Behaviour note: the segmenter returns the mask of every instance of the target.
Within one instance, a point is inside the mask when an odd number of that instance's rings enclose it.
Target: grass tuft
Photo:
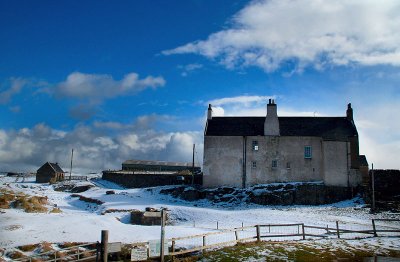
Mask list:
[[[17,248],[22,251],[25,252],[30,252],[34,250],[34,249],[38,247],[38,244],[27,244],[29,245],[18,246]]]
[[[56,207],[54,208],[49,212],[52,213],[62,213],[62,210],[60,208]]]

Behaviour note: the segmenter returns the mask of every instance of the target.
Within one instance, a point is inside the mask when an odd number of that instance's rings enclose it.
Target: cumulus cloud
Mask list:
[[[138,73],[130,73],[126,75],[120,80],[115,80],[111,75],[101,74],[87,74],[79,72],[75,72],[68,75],[65,81],[57,84],[57,95],[63,97],[68,97],[82,99],[88,99],[93,102],[101,101],[105,99],[111,98],[122,95],[130,95],[135,94],[148,88],[152,88],[154,89],[165,85],[165,81],[163,77],[159,76],[158,77],[148,76],[145,78],[140,79]]]
[[[293,67],[297,71],[301,71],[307,66],[311,66],[317,69],[321,69],[332,65],[337,66],[354,64],[367,65],[385,65],[400,66],[400,35],[397,30],[400,26],[400,1],[358,1],[284,0],[257,0],[250,3],[233,17],[229,28],[212,34],[205,40],[200,40],[186,44],[170,50],[162,51],[166,55],[192,53],[202,55],[211,59],[215,59],[228,68],[256,66],[268,72],[274,71],[283,66]]]
[[[101,132],[94,126],[77,125],[73,130],[67,132],[53,129],[44,124],[39,124],[31,128],[24,128],[17,130],[8,130],[0,129],[0,171],[36,171],[45,161],[58,162],[67,171],[69,167],[71,151],[74,148],[74,170],[81,173],[99,171],[106,169],[120,169],[123,161],[130,159],[181,161],[188,162],[192,160],[192,144],[196,143],[200,155],[196,158],[202,160],[202,132],[166,132],[149,129],[140,131],[127,129],[115,134],[103,131]]]
[[[258,96],[254,95],[252,96],[242,95],[244,96],[226,97],[210,100],[205,104],[212,104],[213,116],[265,116],[267,111],[266,107],[269,99],[276,99],[281,96],[274,95],[270,96]],[[295,110],[284,105],[280,105],[282,106],[278,106],[278,114],[281,116],[322,116],[323,113],[307,111],[299,110]],[[274,102],[279,103],[279,100]]]
[[[254,96],[244,95],[240,96],[219,98],[208,101],[205,105],[212,104],[213,116],[265,116],[266,112],[266,105],[269,98],[274,99],[276,96],[260,96],[252,95]]]
[[[10,86],[9,88],[5,90],[0,92],[0,104],[6,104],[11,101],[12,96],[13,96],[21,92],[22,88],[29,82],[25,79],[21,78],[12,78],[9,80]]]

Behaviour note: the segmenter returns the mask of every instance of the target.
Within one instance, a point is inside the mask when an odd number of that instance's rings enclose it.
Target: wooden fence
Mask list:
[[[63,179],[66,180],[83,180],[87,181],[88,180],[87,176],[67,176]]]
[[[232,245],[242,242],[249,242],[266,240],[270,240],[278,238],[288,238],[291,240],[304,240],[308,238],[340,238],[345,237],[351,234],[350,239],[366,237],[389,236],[400,237],[400,225],[393,227],[388,227],[380,228],[379,222],[400,222],[400,219],[372,219],[370,228],[366,229],[353,229],[345,228],[336,221],[335,227],[311,226],[303,223],[281,224],[263,224],[252,226],[246,226],[230,229],[221,229],[220,231],[168,239],[169,256],[176,256],[221,247]],[[98,259],[100,250],[108,250],[107,246],[108,236],[103,241],[103,230],[102,233],[102,249],[98,243],[89,243],[64,249],[56,250],[34,255],[26,258],[17,259],[14,261],[33,261],[37,260],[44,261],[81,261]],[[131,243],[130,246],[148,246],[149,242]],[[107,257],[107,251],[102,257]],[[346,223],[347,227],[353,226]],[[354,226],[360,227],[359,224]]]
[[[58,250],[54,250],[42,253],[40,253],[26,257],[13,260],[15,261],[22,261],[26,262],[39,261],[47,262],[68,261],[90,261],[97,260],[98,252],[98,243],[89,243]]]
[[[400,219],[372,219],[371,228],[366,230],[358,229],[347,229],[342,226],[336,220],[336,227],[327,227],[305,225],[304,223],[282,224],[266,224],[251,226],[241,227],[225,230],[221,232],[214,232],[183,237],[169,239],[171,246],[169,255],[174,256],[201,251],[208,249],[231,245],[242,242],[269,240],[277,238],[287,238],[304,240],[308,237],[319,238],[342,238],[349,234],[355,234],[352,238],[362,238],[362,236],[367,237],[387,236],[391,233],[399,233],[398,235],[391,234],[390,236],[400,236],[400,227],[385,229],[377,229],[377,222],[381,221],[390,222],[400,222]],[[219,237],[220,241],[212,240],[213,244],[208,242],[213,238],[225,235],[225,237]],[[176,244],[179,241],[183,241],[184,245],[180,246]],[[187,249],[184,246],[192,246]],[[200,239],[195,242],[194,239]],[[279,228],[283,230],[275,230]]]

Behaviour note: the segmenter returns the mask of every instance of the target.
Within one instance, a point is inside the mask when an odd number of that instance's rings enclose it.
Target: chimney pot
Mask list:
[[[212,118],[212,107],[210,103],[207,111],[207,120],[211,120]]]
[[[351,103],[348,103],[348,104],[346,112],[346,116],[349,121],[353,121],[353,110],[351,106]]]

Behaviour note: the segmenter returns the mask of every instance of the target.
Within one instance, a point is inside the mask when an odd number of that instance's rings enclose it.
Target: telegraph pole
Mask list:
[[[372,182],[371,180],[372,184],[372,210],[374,213],[375,209],[375,186],[374,171],[374,167],[372,162],[371,178]]]
[[[73,157],[74,148],[73,150],[72,148],[71,158],[70,169],[70,173],[69,180],[71,180],[72,172]]]
[[[194,165],[195,151],[195,144],[193,144],[193,148],[192,161],[192,186],[194,183]]]

